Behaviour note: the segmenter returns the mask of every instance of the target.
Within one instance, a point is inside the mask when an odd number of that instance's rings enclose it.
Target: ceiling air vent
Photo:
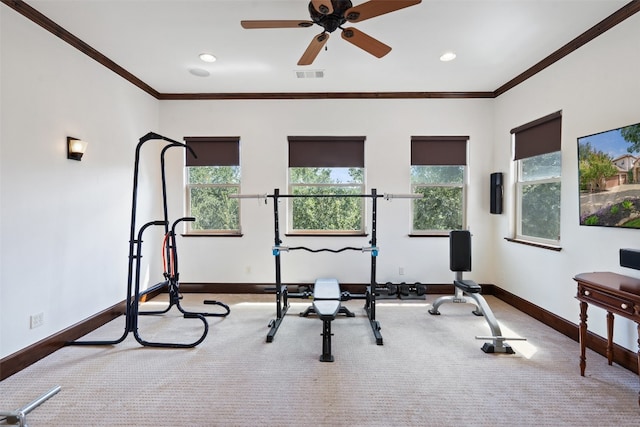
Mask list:
[[[296,69],[295,74],[298,79],[320,78],[324,78],[324,71],[322,70],[297,70]]]

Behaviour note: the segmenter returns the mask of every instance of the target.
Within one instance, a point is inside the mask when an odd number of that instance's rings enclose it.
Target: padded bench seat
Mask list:
[[[454,285],[459,288],[463,291],[467,293],[480,293],[482,289],[480,285],[478,285],[475,281],[471,280],[454,280]]]
[[[314,310],[321,320],[332,320],[336,317],[340,310],[341,305],[339,300],[313,300],[313,306]]]
[[[316,280],[314,284],[313,296],[314,300],[341,300],[341,293],[339,284],[337,279],[330,279],[322,278]]]

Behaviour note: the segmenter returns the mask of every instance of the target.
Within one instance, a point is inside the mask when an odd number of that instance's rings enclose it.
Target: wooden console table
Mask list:
[[[613,337],[614,313],[637,323],[638,332],[638,366],[640,372],[640,279],[609,272],[580,273],[574,277],[578,285],[577,298],[580,302],[580,319],[579,336],[581,353],[580,358],[580,373],[584,376],[586,365],[586,356],[585,351],[587,335],[587,309],[589,304],[605,309],[607,313],[607,344],[606,353],[608,364],[612,365],[613,355]],[[639,406],[640,404],[640,391],[639,393]]]

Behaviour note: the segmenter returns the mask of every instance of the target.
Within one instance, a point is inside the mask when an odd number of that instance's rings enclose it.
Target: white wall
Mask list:
[[[640,231],[579,226],[577,143],[578,137],[640,122],[640,16],[635,15],[588,44],[497,99],[495,105],[495,168],[510,172],[510,129],[559,110],[563,110],[562,127],[562,187],[561,228],[562,252],[557,252],[506,242],[503,238],[511,235],[514,200],[512,188],[507,188],[505,204],[507,211],[497,222],[493,242],[497,265],[494,278],[497,285],[574,323],[579,323],[579,306],[575,298],[576,284],[572,279],[577,273],[593,271],[612,271],[640,278],[640,272],[619,267],[619,248],[640,248]],[[637,349],[637,329],[633,323],[616,319],[615,341],[633,350]],[[589,328],[602,336],[606,336],[604,312],[596,308],[589,308]],[[506,181],[513,180],[513,174],[508,174]]]
[[[125,298],[134,148],[141,136],[158,127],[158,101],[7,7],[0,7],[1,31],[0,173],[2,204],[0,208],[1,253],[0,258],[0,358],[8,355],[109,307]],[[66,136],[84,139],[90,144],[81,162],[66,159]],[[158,185],[153,168],[142,165],[141,193],[148,193]],[[141,216],[149,216],[155,202],[143,194],[140,203]],[[44,313],[44,325],[30,330],[30,314]]]
[[[480,249],[488,244],[492,236],[488,196],[491,152],[485,148],[491,146],[493,133],[493,100],[321,100],[287,101],[175,101],[161,102],[162,131],[171,137],[231,135],[241,136],[242,194],[271,194],[276,187],[287,194],[287,135],[365,135],[366,190],[376,188],[379,193],[410,193],[410,139],[412,135],[468,135],[470,150],[470,182],[468,196],[469,224],[474,236],[474,277],[485,284],[492,279],[491,254]],[[249,199],[242,201],[241,217],[243,238],[201,237],[183,238],[179,245],[181,281],[188,282],[273,283],[275,276],[274,260],[271,251],[274,242],[273,205]],[[453,277],[448,264],[448,238],[408,238],[411,228],[410,199],[397,199],[390,201],[378,200],[377,235],[380,254],[377,260],[378,283],[395,282],[450,283]],[[312,254],[299,251],[282,254],[283,281],[312,283],[316,277],[326,276],[337,277],[342,283],[368,283],[370,270],[369,253],[352,252]],[[362,247],[368,245],[368,238],[328,237],[282,237],[284,246],[306,246],[312,248]],[[173,218],[183,215],[182,196],[183,153],[177,152],[168,163]],[[281,233],[286,229],[284,201],[281,210]],[[399,267],[405,267],[405,276],[399,276]]]

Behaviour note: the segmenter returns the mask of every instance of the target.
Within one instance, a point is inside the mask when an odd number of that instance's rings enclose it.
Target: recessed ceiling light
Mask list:
[[[212,54],[208,53],[201,53],[199,56],[199,57],[202,61],[210,63],[215,62],[217,58]]]
[[[452,61],[452,60],[456,58],[456,54],[453,52],[446,52],[440,56],[440,60],[444,62]]]
[[[189,69],[189,71],[192,75],[200,77],[207,77],[210,75],[209,71],[199,68],[191,68],[193,69]]]

